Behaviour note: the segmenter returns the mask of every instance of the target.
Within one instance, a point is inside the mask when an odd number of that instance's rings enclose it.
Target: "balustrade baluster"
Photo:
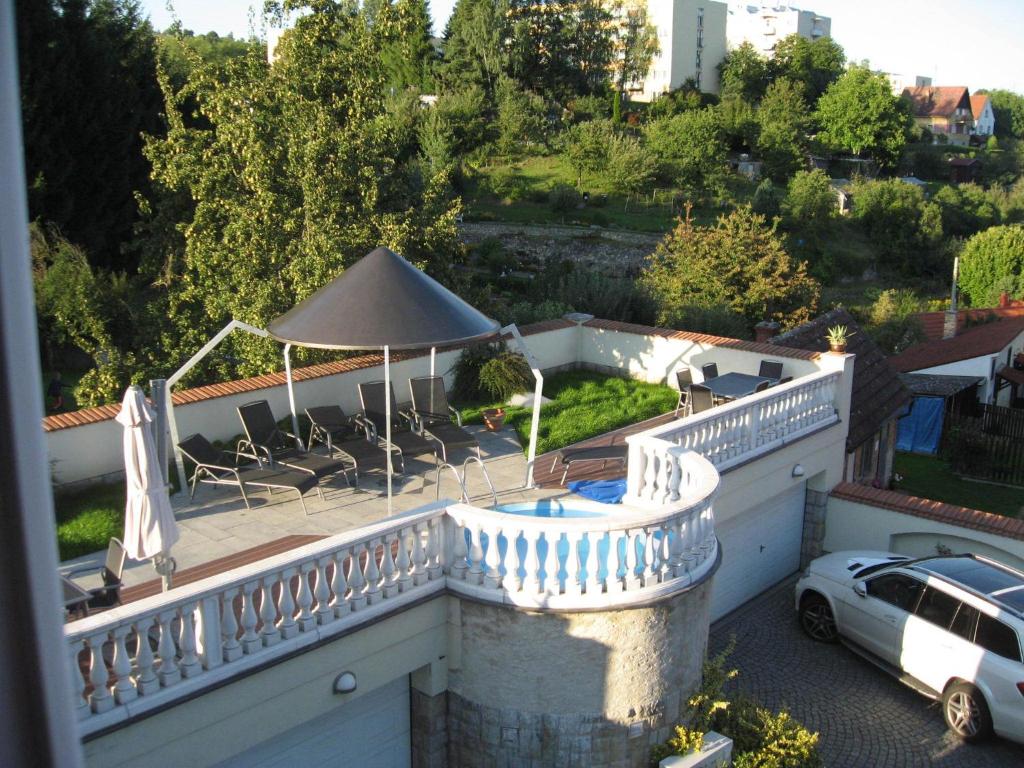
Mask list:
[[[126,637],[132,629],[131,624],[114,627],[113,634],[114,649],[112,663],[113,672],[116,679],[113,688],[114,699],[117,704],[123,704],[136,698],[137,694],[131,679],[131,663],[126,646]]]
[[[380,571],[378,566],[377,555],[378,540],[375,539],[367,542],[366,559],[364,574],[366,585],[365,593],[367,605],[372,605],[380,601]]]
[[[232,662],[241,656],[243,652],[237,638],[238,628],[234,606],[234,598],[240,591],[233,588],[222,593],[221,630],[223,640],[222,645],[222,657],[225,662]]]
[[[154,657],[150,641],[149,632],[155,621],[152,617],[145,617],[136,622],[134,626],[137,643],[135,657],[135,688],[140,695],[146,695],[159,690],[160,684],[154,668]]]
[[[348,554],[346,550],[342,550],[335,553],[333,560],[333,572],[331,584],[332,597],[330,603],[336,617],[343,617],[351,611],[351,605],[346,596],[348,588],[344,566]]]
[[[179,647],[181,653],[180,670],[183,677],[188,678],[197,676],[201,673],[202,669],[197,651],[197,644],[195,624],[195,614],[198,607],[198,601],[194,601],[183,606],[180,620]]]
[[[526,545],[525,555],[522,566],[523,568],[522,591],[529,595],[535,595],[539,593],[541,588],[539,547],[540,535],[536,529],[524,529],[523,534]]]
[[[292,590],[292,582],[296,577],[298,569],[293,567],[283,570],[278,605],[278,611],[280,618],[277,624],[278,631],[282,639],[288,639],[297,635],[300,630],[295,619],[295,603]]]
[[[471,536],[469,555],[469,569],[465,579],[472,584],[483,584],[483,550],[481,540],[481,525],[475,522],[468,526]]]
[[[400,588],[397,583],[397,570],[394,557],[393,550],[395,539],[394,534],[387,534],[382,537],[383,546],[383,550],[381,562],[382,586],[382,593],[384,598],[389,598],[394,596],[399,593]]]
[[[430,520],[427,525],[427,573],[429,581],[443,576],[446,565],[444,552],[442,552],[443,518],[439,516]]]
[[[74,698],[74,708],[78,719],[82,719],[88,716],[90,709],[84,693],[86,685],[82,674],[80,656],[83,645],[82,639],[69,643],[68,650],[70,655],[69,668],[71,675],[71,685]]]
[[[412,582],[414,586],[418,586],[426,582],[428,578],[427,566],[429,554],[425,552],[422,541],[423,535],[423,524],[417,524],[413,526],[412,544],[411,571]],[[428,544],[429,542],[429,522],[427,528]]]
[[[316,620],[319,625],[330,623],[334,618],[334,609],[331,603],[331,592],[327,575],[327,567],[331,562],[331,558],[329,557],[319,558],[316,562],[316,572],[315,591],[316,605],[315,610]]]
[[[568,594],[581,595],[584,589],[585,579],[583,574],[584,564],[580,551],[583,536],[583,532],[577,529],[567,532],[566,537],[568,548],[565,566],[566,575],[564,592]]]
[[[668,540],[667,561],[667,567],[666,574],[674,579],[682,574],[683,554],[683,521],[681,516],[677,516],[670,521],[666,535]]]
[[[276,626],[277,610],[273,600],[272,589],[277,581],[277,576],[267,576],[262,581],[260,608],[259,613],[261,624],[260,636],[264,647],[274,646],[281,638]]]
[[[452,543],[452,562],[450,567],[450,571],[453,577],[457,579],[465,579],[468,569],[467,559],[468,551],[466,544],[465,531],[462,524],[456,520],[453,520]]]
[[[628,548],[628,532],[621,530],[609,532],[609,546],[607,558],[607,565],[606,588],[609,594],[621,593],[624,588],[624,583],[618,572],[625,570],[625,563],[626,553],[624,548]]]
[[[624,576],[624,588],[628,591],[635,589],[642,585],[641,577],[637,574],[638,565],[636,531],[631,529],[626,531],[626,550],[625,554],[626,558],[626,572]]]
[[[499,544],[499,537],[503,530],[497,526],[493,526],[488,533],[488,538],[485,556],[485,562],[487,569],[484,581],[485,586],[494,589],[499,589],[503,581],[503,575],[501,572],[501,560]]]
[[[544,592],[549,595],[560,595],[562,585],[559,572],[560,568],[558,548],[561,541],[561,532],[547,530],[544,535],[547,546],[544,569],[545,574],[544,585]]]
[[[175,609],[159,613],[158,618],[160,633],[158,646],[159,664],[157,672],[162,686],[167,687],[180,681],[181,675],[176,662],[176,650],[172,632],[172,623],[178,613]]]
[[[396,565],[398,572],[398,580],[399,590],[403,592],[407,591],[413,583],[410,568],[410,559],[408,549],[408,542],[411,531],[414,538],[418,534],[408,528],[404,528],[399,531],[397,538],[398,550]]]
[[[254,593],[260,584],[257,580],[243,585],[243,602],[241,614],[241,624],[243,631],[241,643],[245,655],[253,653],[262,647],[262,643],[255,630],[258,622],[258,618],[256,610]]]
[[[600,595],[604,589],[604,580],[601,576],[602,559],[600,553],[600,543],[604,538],[604,534],[591,531],[586,534],[588,549],[584,564],[586,572],[586,580],[584,588],[586,595]],[[611,543],[610,541],[607,559],[609,565],[612,558]]]
[[[643,547],[641,553],[639,582],[645,587],[658,582],[658,577],[655,548],[654,533],[655,528],[651,526],[647,526],[642,529],[644,537]]]
[[[644,479],[644,487],[641,497],[647,501],[651,502],[656,500],[657,486],[657,480],[658,454],[653,451],[649,445],[645,442],[643,447],[646,455],[646,465]]]
[[[312,563],[308,562],[300,564],[298,586],[296,600],[298,607],[297,623],[301,632],[310,632],[317,623],[312,613],[313,597],[310,585],[310,575],[316,566]]]
[[[115,702],[108,687],[109,675],[103,654],[103,647],[108,638],[108,633],[105,631],[88,637],[88,646],[90,653],[89,679],[93,687],[93,691],[89,696],[92,712],[97,713],[106,712],[113,708]]]
[[[351,549],[351,555],[349,560],[348,581],[351,590],[350,597],[350,603],[352,611],[356,611],[366,606],[365,587],[366,583],[362,571],[361,557],[363,550],[363,544],[356,544]]]

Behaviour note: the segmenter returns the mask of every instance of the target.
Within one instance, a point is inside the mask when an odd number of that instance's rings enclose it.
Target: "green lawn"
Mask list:
[[[913,495],[979,510],[1000,514],[1011,517],[1020,517],[1024,506],[1024,490],[966,480],[954,475],[947,464],[940,458],[930,456],[898,452],[896,456],[894,470],[904,478],[899,484],[899,490]]]
[[[542,408],[537,447],[538,455],[612,430],[648,419],[674,409],[677,399],[677,391],[665,386],[608,376],[586,371],[569,371],[545,378],[544,395],[554,401]],[[525,449],[529,441],[531,410],[522,408],[507,408],[506,425],[515,429]],[[489,404],[463,408],[462,413],[466,423],[482,423],[481,411],[496,404]]]
[[[122,537],[124,528],[125,488],[123,483],[90,487],[74,494],[58,495],[55,499],[58,543],[60,560],[64,561],[105,549],[111,536]]]

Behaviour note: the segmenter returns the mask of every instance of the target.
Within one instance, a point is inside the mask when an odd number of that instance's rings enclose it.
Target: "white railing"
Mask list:
[[[667,503],[678,491],[676,486],[687,478],[676,478],[679,471],[665,445],[699,453],[721,471],[781,447],[813,431],[838,422],[837,400],[841,375],[837,372],[824,372],[810,375],[693,416],[671,422],[626,438],[629,448],[629,464],[626,503],[647,506]]]

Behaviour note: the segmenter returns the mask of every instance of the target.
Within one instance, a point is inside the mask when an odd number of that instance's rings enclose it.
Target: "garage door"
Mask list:
[[[713,580],[711,610],[712,620],[719,618],[793,573],[799,569],[806,484],[802,483],[715,528],[723,549],[723,561]]]
[[[257,745],[231,759],[220,764],[221,768],[291,768],[295,766],[335,766],[377,768],[408,768],[411,762],[409,676],[403,676],[389,684],[338,707],[279,736]]]

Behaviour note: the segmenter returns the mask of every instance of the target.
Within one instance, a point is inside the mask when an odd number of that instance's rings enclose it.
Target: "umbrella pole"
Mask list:
[[[294,437],[298,448],[303,449],[299,432],[294,393],[293,381],[290,360],[290,350],[292,345],[289,342],[284,348],[287,389]]]
[[[392,460],[391,427],[392,420],[391,403],[390,367],[389,354],[389,345],[384,345],[384,354],[385,392],[385,410],[386,422],[385,427],[387,462],[387,505],[388,517],[392,517]]]
[[[435,376],[436,347],[431,347],[430,354],[430,376],[433,377]]]

